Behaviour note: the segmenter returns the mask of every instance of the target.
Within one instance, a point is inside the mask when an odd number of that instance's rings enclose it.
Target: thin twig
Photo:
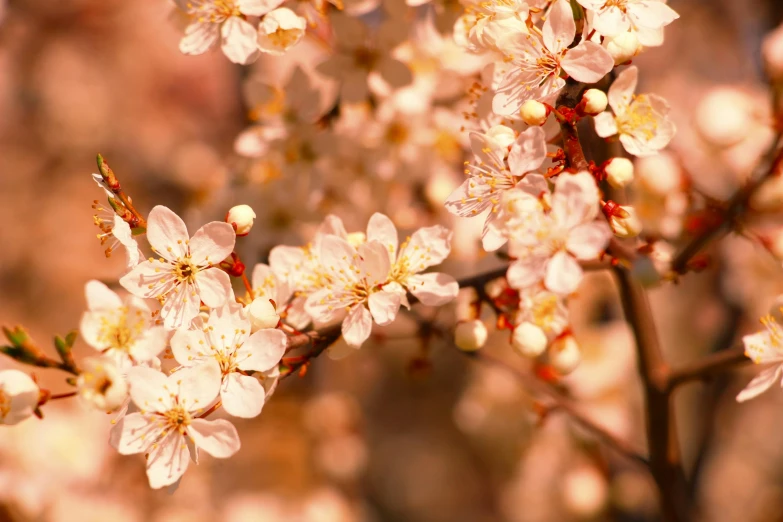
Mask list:
[[[683,384],[690,382],[704,380],[708,379],[715,374],[723,372],[748,363],[752,362],[745,354],[743,348],[735,348],[713,353],[702,358],[681,368],[671,371],[668,377],[667,386],[670,391]]]

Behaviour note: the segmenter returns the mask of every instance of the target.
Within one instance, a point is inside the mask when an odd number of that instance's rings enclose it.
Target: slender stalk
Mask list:
[[[724,372],[734,368],[752,362],[745,354],[743,349],[739,348],[734,348],[713,353],[702,358],[681,368],[671,371],[668,377],[667,387],[671,391],[683,384],[695,381],[705,380],[718,373]]]

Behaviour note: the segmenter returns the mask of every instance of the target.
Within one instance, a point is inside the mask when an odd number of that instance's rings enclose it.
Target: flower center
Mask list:
[[[134,317],[129,318],[130,310],[126,307],[122,307],[100,317],[101,324],[98,334],[100,342],[108,349],[119,350],[128,353],[139,335],[145,330],[146,322],[142,310],[134,310]]]
[[[241,16],[241,12],[238,6],[231,0],[192,0],[186,4],[186,6],[190,14],[195,15],[198,22],[202,23],[206,22],[215,23],[220,23],[232,16]]]
[[[615,118],[619,133],[643,138],[648,141],[652,140],[657,133],[658,123],[655,113],[644,95],[634,96],[634,99],[625,111],[620,111],[621,116]]]
[[[184,434],[192,419],[189,413],[181,406],[178,405],[162,414],[167,423],[169,428],[178,430],[180,434]]]
[[[367,70],[372,70],[374,67],[379,57],[378,53],[366,47],[359,47],[353,52],[354,62],[357,68]]]
[[[268,34],[268,37],[272,44],[278,47],[285,49],[296,43],[299,38],[301,32],[298,28],[286,29],[278,27],[275,32]]]
[[[548,293],[542,293],[535,299],[531,308],[532,317],[534,323],[546,331],[550,331],[555,321],[555,316],[557,309],[558,299],[556,295]]]
[[[191,262],[189,256],[184,258],[179,258],[174,267],[174,272],[178,282],[195,283],[195,276],[198,271],[197,267]]]

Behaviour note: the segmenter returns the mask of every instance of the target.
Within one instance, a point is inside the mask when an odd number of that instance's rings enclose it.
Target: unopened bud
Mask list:
[[[584,92],[582,99],[584,103],[584,113],[591,115],[596,115],[606,110],[608,103],[607,95],[602,91],[598,89],[589,89]]]
[[[548,340],[543,330],[539,327],[529,322],[523,322],[514,329],[512,340],[512,346],[517,352],[526,357],[536,357],[540,355],[545,351],[548,344]]]
[[[88,357],[83,360],[82,366],[83,370],[77,378],[77,389],[80,399],[87,405],[101,411],[108,412],[115,411],[123,405],[128,395],[128,385],[116,365],[110,360],[103,358]]]
[[[621,188],[626,186],[632,182],[634,178],[634,165],[628,158],[617,157],[609,160],[604,169],[607,181],[613,188]]]
[[[634,32],[628,31],[619,35],[613,39],[604,41],[604,46],[614,60],[615,65],[619,65],[627,62],[641,52],[642,46]]]
[[[262,296],[253,300],[247,309],[248,317],[251,323],[251,330],[254,332],[261,329],[275,328],[280,319],[275,307],[268,297]]]
[[[545,105],[535,100],[528,100],[521,106],[520,113],[521,119],[527,124],[533,126],[541,126],[546,122],[548,115],[548,111]]]
[[[476,320],[467,321],[458,323],[455,329],[455,343],[458,348],[467,352],[475,351],[483,347],[487,340],[488,336],[488,332],[486,327],[482,321]]]
[[[635,210],[632,206],[619,206],[621,211],[611,216],[609,221],[612,229],[615,235],[622,238],[627,238],[634,237],[640,234],[642,230],[642,224]]]
[[[581,351],[575,339],[570,335],[556,339],[551,345],[548,356],[549,362],[553,369],[562,375],[566,375],[575,370],[581,361]]]
[[[512,145],[516,139],[516,135],[513,129],[503,125],[496,125],[488,129],[485,135],[486,137],[493,142],[494,146],[500,149],[505,149]]]
[[[226,222],[232,225],[235,229],[237,236],[244,236],[248,234],[253,226],[256,215],[252,208],[247,205],[243,204],[232,207],[228,212],[225,219]]]

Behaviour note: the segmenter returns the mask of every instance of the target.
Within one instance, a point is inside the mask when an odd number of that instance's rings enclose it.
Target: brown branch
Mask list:
[[[743,348],[732,348],[734,349],[724,350],[710,354],[681,368],[673,370],[669,373],[667,387],[671,393],[678,386],[686,383],[695,381],[706,380],[718,373],[721,373],[742,365],[752,362],[745,354]]]
[[[557,409],[562,410],[574,421],[597,439],[608,448],[636,463],[648,468],[650,464],[640,451],[633,447],[628,443],[618,438],[604,428],[595,423],[580,411],[575,401],[559,391],[552,385],[541,380],[530,374],[512,367],[500,359],[482,352],[462,352],[479,361],[502,367],[516,376],[527,390],[534,394],[546,397],[554,403]]]
[[[731,228],[746,208],[749,201],[758,188],[769,178],[778,173],[783,162],[783,151],[777,151],[781,136],[780,132],[774,139],[772,144],[763,156],[746,185],[739,189],[727,203],[719,219],[712,221],[690,241],[674,259],[672,263],[672,271],[682,274],[687,272],[689,261],[705,247],[714,240],[719,238]]]
[[[650,470],[660,491],[662,513],[665,520],[675,522],[689,521],[690,511],[689,491],[682,465],[679,445],[674,420],[670,406],[669,380],[670,370],[663,357],[646,295],[641,287],[626,269],[618,267],[615,271],[618,281],[622,303],[626,319],[633,331],[638,355],[639,373],[643,382],[646,405],[646,427],[649,451]]]

